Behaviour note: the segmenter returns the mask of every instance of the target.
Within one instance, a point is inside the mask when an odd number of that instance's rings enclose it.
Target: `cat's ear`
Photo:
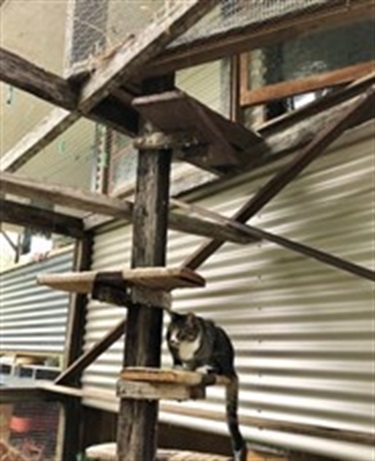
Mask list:
[[[167,310],[168,313],[170,317],[172,322],[175,321],[176,321],[180,318],[180,314],[175,313],[177,312],[169,311]]]
[[[189,326],[193,326],[195,323],[196,317],[194,313],[190,312],[189,312],[186,317],[186,322]]]

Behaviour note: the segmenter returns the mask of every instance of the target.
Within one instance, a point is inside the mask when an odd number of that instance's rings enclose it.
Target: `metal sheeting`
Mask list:
[[[44,260],[23,265],[4,272],[0,276],[0,348],[1,352],[14,351],[55,354],[62,353],[64,349],[66,326],[68,312],[69,298],[68,294],[37,285],[36,276],[43,272],[58,272],[71,271],[73,263],[73,250],[70,248],[51,256]]]
[[[374,335],[373,285],[369,282],[266,242],[242,247],[227,243],[201,267],[200,272],[207,280],[207,288],[179,290],[174,296],[173,308],[185,312],[190,310],[213,319],[227,330],[235,345],[237,367],[241,378],[240,412],[244,434],[248,440],[325,455],[344,460],[369,461],[375,454],[371,447],[319,438],[254,428],[247,422],[249,417],[259,417],[337,429],[372,433],[374,425],[373,367]],[[255,217],[250,222],[267,230],[332,253],[373,269],[373,215],[372,198],[374,167],[373,125],[368,125],[345,137],[345,145],[336,148],[313,164]],[[182,403],[162,402],[160,418],[171,423],[225,434],[223,390],[210,387],[207,401]],[[280,163],[232,180],[222,189],[207,189],[204,195],[193,197],[199,205],[230,216],[280,167]],[[131,228],[113,228],[97,235],[95,240],[93,269],[113,268],[122,264],[129,265],[131,240]],[[119,341],[84,373],[83,380],[84,389],[113,389],[121,366],[123,343]],[[86,340],[87,348],[125,315],[122,309],[105,307],[91,301],[89,307]],[[203,240],[171,231],[169,241],[168,266],[178,266]],[[86,398],[87,405],[113,410],[117,408],[116,400],[99,401]],[[163,362],[167,367],[172,362],[164,349]]]

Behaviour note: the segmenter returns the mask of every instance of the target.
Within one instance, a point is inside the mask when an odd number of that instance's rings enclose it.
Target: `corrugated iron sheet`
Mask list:
[[[250,246],[226,244],[202,266],[199,272],[207,279],[207,288],[178,290],[174,295],[173,309],[185,312],[190,310],[213,319],[227,330],[235,345],[237,366],[241,381],[240,412],[244,434],[248,440],[311,452],[345,460],[370,461],[375,455],[373,448],[363,445],[279,432],[252,427],[248,418],[254,417],[320,426],[324,428],[372,433],[374,429],[374,292],[372,283],[264,241]],[[374,158],[373,125],[358,130],[354,136],[346,137],[346,142],[318,160],[252,219],[251,223],[267,230],[323,250],[370,268],[374,268],[373,202]],[[208,400],[188,403],[165,402],[161,407],[161,419],[170,423],[223,433],[227,433],[224,418],[223,389],[210,387]],[[211,188],[193,198],[200,206],[230,216],[280,167],[280,163],[232,180],[223,188]],[[114,268],[122,265],[129,266],[131,246],[131,228],[114,226],[96,235],[93,269]],[[121,366],[123,343],[119,341],[84,373],[83,382],[84,389],[113,389]],[[93,300],[89,305],[86,340],[86,349],[101,337],[125,315],[124,309],[103,306]],[[171,231],[169,241],[168,258],[170,266],[180,265],[201,243],[202,239]],[[114,398],[106,401],[86,399],[85,404],[113,410],[118,406]],[[167,367],[172,363],[165,349],[162,360]]]
[[[58,272],[71,271],[73,263],[73,251],[71,247],[67,250],[60,252],[44,260],[23,265],[1,273],[0,278],[0,352],[12,351],[49,353],[62,353],[64,349],[66,326],[69,302],[69,295],[36,284],[36,276],[42,272]]]

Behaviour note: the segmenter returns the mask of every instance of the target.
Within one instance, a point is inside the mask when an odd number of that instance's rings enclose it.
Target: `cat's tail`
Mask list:
[[[246,461],[247,453],[246,443],[239,429],[238,414],[238,405],[239,383],[238,377],[235,373],[229,377],[230,381],[226,386],[226,417],[229,430],[231,437],[234,457],[234,461]]]

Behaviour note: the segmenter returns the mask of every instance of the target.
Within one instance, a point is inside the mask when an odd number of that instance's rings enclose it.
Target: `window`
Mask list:
[[[241,106],[246,107],[263,105],[264,118],[269,119],[291,110],[295,109],[323,95],[332,88],[349,82],[371,72],[374,67],[374,21],[363,22],[323,31],[295,40],[274,45],[252,52],[242,58],[243,71],[241,75]]]

